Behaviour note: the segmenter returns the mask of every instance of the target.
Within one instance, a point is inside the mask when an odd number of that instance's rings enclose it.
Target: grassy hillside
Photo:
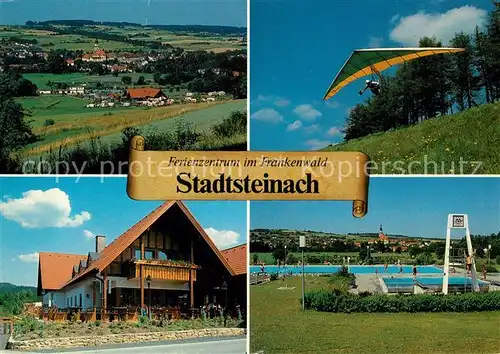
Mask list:
[[[325,148],[324,151],[360,151],[366,153],[374,164],[371,173],[378,174],[500,174],[500,103],[494,103],[474,108],[462,113],[436,118],[411,127],[375,134],[358,139]]]

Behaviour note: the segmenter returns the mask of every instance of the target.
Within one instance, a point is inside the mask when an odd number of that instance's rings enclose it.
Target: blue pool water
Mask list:
[[[395,278],[387,278],[383,277],[382,279],[388,288],[405,287],[412,287],[414,283],[413,277]],[[416,280],[419,283],[424,286],[430,287],[437,286],[442,286],[443,281],[443,277],[417,277]],[[471,278],[459,277],[449,277],[449,286],[464,286],[464,284],[471,286],[472,282]],[[479,286],[484,286],[488,284],[488,283],[478,280]]]
[[[349,268],[349,272],[355,274],[375,274],[377,269],[380,275],[389,274],[400,274],[400,266],[390,265],[386,271],[383,265],[364,266],[352,265]],[[306,265],[304,268],[305,274],[333,274],[340,270],[342,266],[338,265]],[[282,266],[268,265],[264,267],[264,272],[268,273],[291,274],[301,274],[302,270],[302,266]],[[418,266],[417,268],[418,274],[441,274],[442,270],[433,266]],[[403,270],[403,274],[412,274],[413,267],[406,265],[401,266]],[[260,273],[262,266],[250,266],[250,273]]]

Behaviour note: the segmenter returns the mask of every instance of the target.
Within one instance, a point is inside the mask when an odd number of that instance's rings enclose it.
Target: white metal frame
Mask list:
[[[448,294],[449,276],[450,257],[451,239],[451,229],[465,229],[466,235],[466,240],[468,253],[471,257],[471,271],[472,285],[473,291],[478,292],[479,290],[479,284],[478,286],[474,251],[472,245],[467,214],[449,214],[448,218],[445,251],[445,256],[443,272],[443,282],[442,291],[444,295]]]

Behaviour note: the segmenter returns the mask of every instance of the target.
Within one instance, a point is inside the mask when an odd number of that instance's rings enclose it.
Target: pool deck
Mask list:
[[[356,283],[357,287],[354,292],[356,293],[367,292],[367,291],[373,293],[381,293],[382,289],[378,277],[374,274],[358,274],[360,275],[356,275]]]

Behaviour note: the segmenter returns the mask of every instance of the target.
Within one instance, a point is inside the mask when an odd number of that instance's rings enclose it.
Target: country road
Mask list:
[[[101,353],[105,354],[124,353],[135,353],[139,354],[143,353],[154,354],[164,353],[169,354],[198,354],[202,353],[224,354],[245,354],[247,341],[245,337],[240,338],[221,340],[187,341],[181,343],[177,342],[163,343],[143,343],[139,345],[125,345],[102,348],[63,350],[51,351],[47,350],[28,352],[21,352],[26,354],[33,353],[76,353],[80,354]],[[2,350],[0,353],[9,354],[13,354],[18,351]]]

